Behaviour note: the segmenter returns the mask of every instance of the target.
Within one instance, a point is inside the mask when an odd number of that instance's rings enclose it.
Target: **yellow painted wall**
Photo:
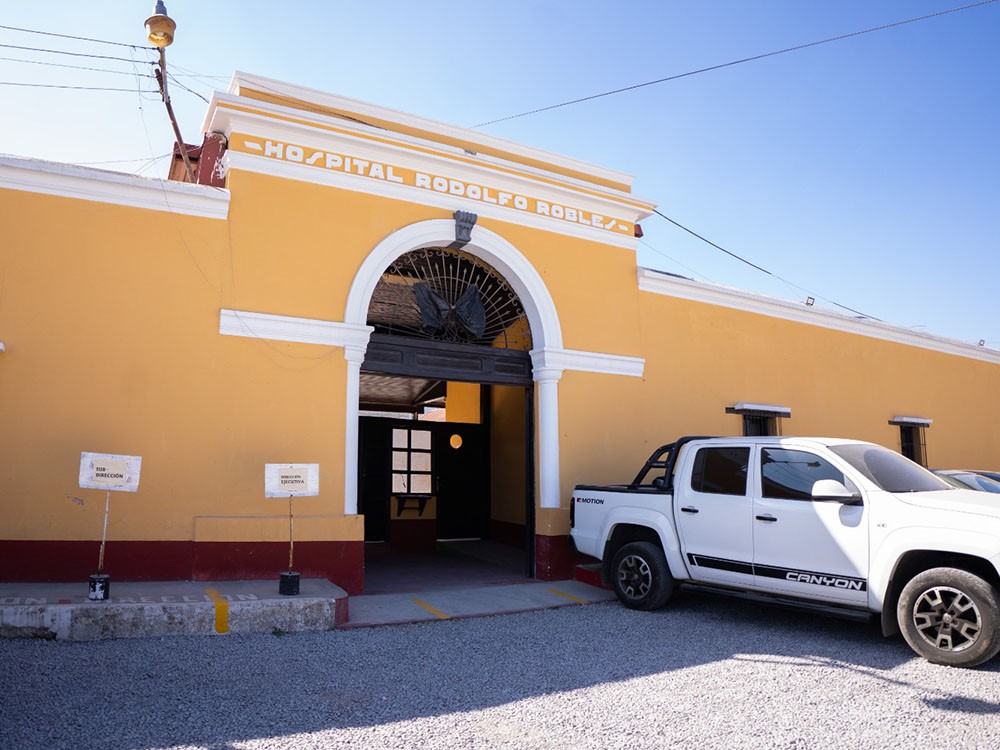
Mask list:
[[[491,519],[516,524],[525,524],[525,388],[493,385],[491,389]]]
[[[296,501],[297,539],[362,540],[362,519],[343,517],[346,362],[341,349],[219,335],[219,308],[340,321],[357,269],[375,246],[395,231],[426,219],[450,219],[451,211],[314,184],[232,170],[227,180],[232,196],[228,220],[214,220],[15,191],[0,191],[0,215],[6,236],[0,250],[0,333],[8,349],[0,358],[0,438],[3,537],[9,539],[95,539],[100,535],[101,492],[76,488],[80,451],[142,455],[140,492],[113,496],[110,538],[207,541],[284,540],[283,502],[263,499],[264,462],[319,462],[321,496]],[[635,254],[626,249],[484,217],[478,223],[502,236],[527,258],[543,280],[557,307],[565,348],[646,358],[643,378],[565,371],[558,389],[562,509],[538,511],[537,533],[567,533],[568,499],[574,483],[628,482],[652,449],[685,434],[740,434],[742,420],[724,409],[742,400],[790,406],[783,433],[859,437],[899,449],[899,431],[887,423],[896,414],[933,418],[925,437],[931,466],[1000,469],[1000,366],[965,358],[637,290]],[[524,523],[524,402],[522,389],[492,388],[492,518],[512,523]],[[448,421],[479,422],[479,385],[451,383],[448,394]]]
[[[742,417],[725,413],[725,408],[741,400],[790,406],[793,417],[782,420],[782,434],[841,437],[868,440],[899,451],[899,429],[887,423],[896,414],[935,419],[925,436],[931,467],[991,468],[1000,466],[1000,399],[1000,368],[995,364],[711,305],[641,291],[640,302],[645,370],[642,379],[566,371],[560,384],[560,424],[563,513],[574,484],[630,482],[651,450],[686,434],[741,435]]]
[[[480,398],[481,385],[475,383],[447,382],[445,421],[452,422],[479,424],[481,419]]]
[[[273,257],[287,257],[284,244],[248,243],[238,235],[230,246],[226,222],[12,191],[0,191],[6,237],[0,257],[0,320],[7,349],[0,364],[0,453],[4,457],[2,536],[9,539],[99,539],[105,495],[77,487],[80,451],[142,455],[142,473],[138,493],[112,493],[109,539],[210,540],[245,538],[249,526],[260,527],[270,540],[287,540],[287,525],[259,518],[287,514],[285,502],[264,499],[263,466],[266,462],[319,462],[321,496],[296,500],[296,512],[304,518],[295,531],[301,540],[363,538],[359,519],[343,517],[344,395],[346,364],[340,349],[219,335],[219,309],[258,292],[247,278]],[[300,294],[314,310],[321,295],[307,266],[298,277]],[[291,313],[304,307],[297,304],[281,311]]]

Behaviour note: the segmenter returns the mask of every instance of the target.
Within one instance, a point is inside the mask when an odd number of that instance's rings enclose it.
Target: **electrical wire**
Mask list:
[[[0,61],[6,61],[63,68],[115,74],[132,76],[134,72],[128,71],[122,71],[67,64],[54,63],[35,60],[31,60],[19,58],[0,57]],[[152,75],[146,77],[152,78]]]
[[[801,50],[893,28],[998,2],[995,0],[980,0],[982,1],[921,16],[811,42],[682,73],[571,100],[480,123],[471,127],[478,128],[572,105],[679,79]]]
[[[754,263],[708,239],[671,218],[657,209],[653,209],[654,213],[682,230],[731,257],[808,295],[822,300],[858,316],[880,322],[884,322],[878,318],[837,302],[833,300],[819,295],[773,272]]]
[[[120,61],[132,63],[136,62],[134,59],[122,57],[73,52],[44,48],[38,48],[15,45],[4,44],[0,44],[0,48],[18,49],[18,50],[48,53],[65,55],[69,56]],[[149,61],[149,64],[157,64],[153,61]],[[141,50],[147,48],[137,48]]]
[[[209,103],[209,99],[198,92],[193,90],[175,78],[173,74],[168,72],[167,75],[168,80],[172,81],[175,85],[199,98],[206,103]]]
[[[102,161],[76,162],[69,162],[69,163],[80,166],[127,163],[156,161],[171,155],[170,153],[166,153],[154,158],[146,157],[131,159],[108,160]]]
[[[135,93],[137,89],[131,88],[103,87],[77,86],[53,84],[44,84],[17,82],[0,81],[0,86],[10,86],[36,88],[45,88],[75,90],[100,91],[119,92]],[[140,93],[158,93],[152,90],[147,90],[139,89]]]
[[[696,277],[700,277],[711,282],[715,283],[711,278],[684,264],[678,260],[656,248],[644,239],[640,239],[639,242],[653,252],[661,256],[692,273]]]
[[[92,38],[76,36],[16,27],[0,25],[0,29],[63,38],[104,44],[139,49],[155,50],[157,48],[139,45],[135,45],[124,43]]]

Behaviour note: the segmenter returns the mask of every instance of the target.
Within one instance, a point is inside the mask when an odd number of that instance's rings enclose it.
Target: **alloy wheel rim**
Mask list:
[[[972,647],[979,639],[982,629],[982,619],[978,608],[973,600],[965,593],[957,589],[944,586],[937,586],[924,591],[915,601],[912,614],[913,622],[918,634],[926,643],[939,650],[951,652],[960,652]]]
[[[618,570],[618,579],[620,587],[627,597],[631,599],[640,599],[648,593],[652,585],[652,573],[648,564],[642,557],[635,555],[628,555],[622,561]]]

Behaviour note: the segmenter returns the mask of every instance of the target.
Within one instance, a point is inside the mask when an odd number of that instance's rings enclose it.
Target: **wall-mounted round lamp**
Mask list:
[[[156,47],[161,48],[168,46],[173,42],[176,23],[168,16],[163,0],[157,0],[153,13],[145,22],[149,42]]]

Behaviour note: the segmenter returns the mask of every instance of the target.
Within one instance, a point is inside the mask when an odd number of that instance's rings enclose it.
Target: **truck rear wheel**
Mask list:
[[[652,610],[660,608],[666,603],[673,591],[674,581],[671,575],[662,549],[650,542],[632,542],[624,545],[614,555],[611,572],[614,591],[620,601],[628,608],[640,610]]]
[[[909,581],[903,589],[897,607],[897,618],[904,637],[913,650],[932,663],[960,667],[972,667],[984,663],[1000,652],[1000,596],[994,586],[985,580],[965,570],[943,567],[926,570]]]

